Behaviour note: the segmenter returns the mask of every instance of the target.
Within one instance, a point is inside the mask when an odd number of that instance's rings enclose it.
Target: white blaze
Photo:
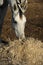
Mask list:
[[[23,14],[22,17],[23,18],[20,18],[19,13],[18,13],[16,17],[14,17],[16,22],[18,23],[15,25],[13,23],[13,25],[15,29],[16,36],[23,39],[24,37],[25,39],[25,33],[24,32],[26,20],[26,18]]]

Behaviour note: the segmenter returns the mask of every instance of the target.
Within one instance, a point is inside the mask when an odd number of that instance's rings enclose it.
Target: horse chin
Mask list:
[[[22,41],[26,39],[25,34],[21,34],[21,36],[19,33],[15,32],[16,33],[16,37],[20,40],[18,41]],[[21,32],[20,31],[20,33],[21,33]],[[23,33],[24,33],[24,32],[23,31]]]
[[[24,29],[25,27],[21,29],[22,28],[18,27],[19,25],[17,23],[17,26],[15,28],[16,37],[19,39],[25,39]]]

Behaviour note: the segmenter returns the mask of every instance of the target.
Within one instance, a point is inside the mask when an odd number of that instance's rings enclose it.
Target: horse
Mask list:
[[[3,22],[3,20],[5,16],[8,6],[9,5],[11,10],[12,16],[11,23],[12,21],[12,26],[15,31],[15,33],[19,40],[21,39],[21,40],[25,39],[25,34],[24,29],[25,31],[26,18],[24,14],[27,8],[27,0],[0,0],[0,36],[1,34]]]

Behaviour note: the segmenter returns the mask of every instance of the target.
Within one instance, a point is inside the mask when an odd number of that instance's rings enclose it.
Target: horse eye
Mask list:
[[[16,10],[16,5],[14,3],[14,10]]]

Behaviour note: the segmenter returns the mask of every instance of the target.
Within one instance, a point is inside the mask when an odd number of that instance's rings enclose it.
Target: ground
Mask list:
[[[0,45],[0,65],[43,65],[43,42],[42,42],[39,40],[32,38],[28,38],[25,42],[21,42],[17,40],[11,41],[10,40],[9,45],[4,46],[6,45]]]
[[[1,57],[0,61],[0,65],[43,65],[43,1],[42,0],[38,1],[40,0],[36,1],[38,0],[29,0],[28,4],[28,8],[25,14],[25,15],[27,18],[26,28],[25,29],[25,33],[27,40],[23,42],[18,41],[18,39],[16,37],[14,30],[12,29],[11,22],[11,11],[9,7],[8,6],[8,10],[6,15],[4,21],[2,32],[2,36],[1,37],[5,40],[6,40],[10,39],[9,43],[10,44],[6,46],[2,44],[0,44],[0,59]]]

